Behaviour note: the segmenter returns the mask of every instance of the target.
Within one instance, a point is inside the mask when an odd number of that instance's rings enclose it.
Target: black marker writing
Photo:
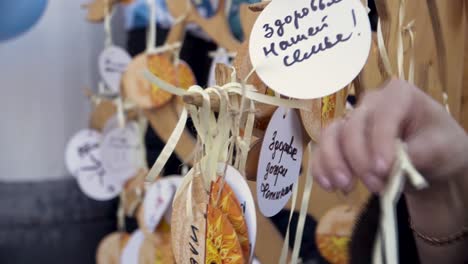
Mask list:
[[[267,183],[263,183],[262,182],[260,191],[261,190],[263,197],[264,198],[268,200],[278,200],[284,197],[290,193],[293,189],[293,184],[290,185],[278,191],[273,191],[275,192],[270,191],[270,185]]]
[[[308,28],[307,32],[302,34],[298,34],[294,37],[288,38],[290,39],[283,40],[278,43],[279,48],[283,51],[284,51],[300,42],[308,40],[324,30],[326,28],[329,26],[326,22],[328,16],[324,16],[321,21],[321,24],[317,26],[313,26]],[[275,42],[271,42],[269,48],[263,47],[263,51],[265,56],[269,56],[267,55],[272,54],[278,57],[278,54],[276,50]]]
[[[283,64],[288,67],[293,65],[304,61],[310,58],[314,55],[332,48],[341,43],[348,41],[352,37],[353,33],[350,33],[347,37],[343,37],[343,34],[337,34],[335,41],[331,42],[328,36],[324,38],[322,42],[318,44],[312,45],[312,46],[309,52],[304,52],[302,53],[300,49],[296,49],[293,53],[291,61],[289,54],[283,58]]]
[[[191,242],[189,242],[190,250],[193,255],[198,256],[199,254],[198,250],[194,247],[197,246],[198,248],[198,240],[197,233],[199,230],[196,226],[192,225],[191,224],[192,235],[190,236]],[[190,263],[193,264],[198,264],[197,260],[193,257],[190,258]],[[193,242],[194,244],[191,243]]]
[[[289,144],[285,142],[276,139],[277,133],[277,131],[274,131],[272,139],[272,141],[269,146],[269,151],[273,151],[272,156],[272,160],[274,160],[276,156],[276,152],[280,150],[280,157],[279,162],[283,161],[282,160],[283,154],[284,153],[288,154],[291,158],[292,160],[296,161],[297,148],[293,146],[294,140],[294,136],[292,136]]]
[[[286,177],[288,170],[287,168],[282,166],[283,165],[272,165],[270,161],[267,165],[266,172],[264,176],[264,180],[267,180],[269,175],[272,175],[276,177],[275,179],[274,186],[276,186],[278,178],[281,174],[282,177]]]

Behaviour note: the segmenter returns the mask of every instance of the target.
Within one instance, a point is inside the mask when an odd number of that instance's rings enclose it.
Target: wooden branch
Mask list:
[[[188,94],[183,96],[183,101],[187,104],[189,104],[194,105],[199,107],[203,106],[203,99],[202,95],[197,93],[192,93],[194,94]],[[215,95],[209,92],[211,109],[216,112],[220,111],[219,110],[220,103],[220,99]]]

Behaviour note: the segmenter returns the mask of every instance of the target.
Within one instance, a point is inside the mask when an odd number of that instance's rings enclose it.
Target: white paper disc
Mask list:
[[[270,217],[275,215],[285,206],[292,194],[293,190],[293,186],[297,181],[300,173],[303,151],[303,144],[301,122],[295,110],[279,107],[273,115],[265,133],[259,158],[259,163],[257,171],[257,196],[259,208],[263,215]]]
[[[124,128],[117,127],[107,132],[104,137],[102,144],[102,152],[103,166],[110,174],[114,175],[122,181],[126,181],[135,175],[142,164],[141,150],[142,146],[141,141],[141,137],[138,125],[136,122],[128,122]]]
[[[144,222],[146,226],[150,231],[154,231],[157,227],[164,216],[169,210],[171,208],[172,200],[179,185],[182,180],[182,177],[165,177],[159,180],[158,180],[151,185],[147,191],[143,204],[144,212]]]
[[[110,46],[102,51],[99,57],[99,69],[101,77],[107,85],[109,94],[118,94],[120,91],[121,76],[126,69],[128,64],[131,62],[131,56],[123,49],[119,47],[115,46]]]
[[[135,264],[139,263],[139,257],[140,249],[144,241],[144,235],[142,231],[140,230],[136,230],[130,237],[123,250],[120,259],[120,263],[123,264]]]
[[[359,0],[292,0],[288,1],[272,1],[258,17],[251,33],[249,51],[252,63],[257,73],[264,83],[277,92],[286,96],[301,99],[307,99],[320,98],[331,94],[343,88],[357,76],[366,63],[371,48],[371,31],[369,19],[366,9]]]
[[[89,165],[92,161],[89,155],[91,153],[95,153],[99,150],[102,138],[101,134],[94,130],[87,129],[83,129],[74,135],[69,141],[66,148],[65,155],[65,163],[68,171],[75,177],[77,177],[81,169],[81,167]]]

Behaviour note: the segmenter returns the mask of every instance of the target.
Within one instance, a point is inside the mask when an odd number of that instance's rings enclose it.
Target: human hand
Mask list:
[[[417,170],[428,180],[429,184],[458,178],[468,173],[468,138],[465,132],[442,106],[414,86],[402,80],[392,79],[383,85],[381,89],[367,93],[359,105],[346,120],[338,120],[324,130],[311,162],[313,175],[320,185],[327,190],[339,190],[348,192],[353,188],[356,178],[360,178],[369,190],[376,193],[382,191],[386,182],[395,159],[397,138],[407,144],[409,157]]]

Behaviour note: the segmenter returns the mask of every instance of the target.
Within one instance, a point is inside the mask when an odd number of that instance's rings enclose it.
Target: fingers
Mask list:
[[[374,108],[373,101],[376,94],[372,94],[367,97],[372,99],[364,101],[354,112],[346,123],[344,130],[340,139],[346,161],[355,176],[361,179],[371,192],[377,192],[381,191],[384,185],[384,179],[378,177],[373,167],[372,160],[372,155],[369,138],[369,119]]]
[[[412,119],[418,109],[411,109],[414,104],[414,88],[405,82],[397,80],[391,80],[385,84],[381,90],[367,94],[359,106],[352,113],[348,120],[335,122],[326,129],[322,134],[319,146],[315,154],[313,165],[317,180],[326,190],[337,189],[347,192],[353,187],[353,177],[360,178],[369,190],[376,193],[382,191],[389,174],[395,158],[396,144],[397,137],[404,139],[404,135],[415,123]]]
[[[320,146],[318,154],[320,161],[321,170],[324,175],[320,176],[327,179],[330,182],[332,186],[345,192],[349,192],[353,185],[352,174],[343,156],[343,153],[340,147],[339,139],[343,129],[344,121],[338,121],[333,123],[323,131],[320,142]]]

